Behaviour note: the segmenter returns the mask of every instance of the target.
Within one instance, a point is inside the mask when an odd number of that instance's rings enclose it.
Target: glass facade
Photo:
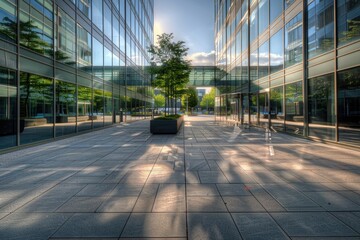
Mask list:
[[[270,126],[275,129],[297,135],[353,145],[360,145],[359,85],[360,67],[360,2],[353,0],[340,1],[330,0],[314,1],[276,0],[272,1],[262,0],[215,0],[215,58],[216,66],[215,81],[217,98],[215,110],[217,120],[244,123],[266,127]],[[236,46],[236,57],[232,58],[232,46]]]
[[[65,136],[102,127],[116,123],[146,118],[153,101],[153,91],[150,85],[150,77],[147,71],[150,61],[147,49],[153,42],[154,0],[131,1],[121,0],[104,1],[86,0],[67,1],[37,0],[0,0],[0,150]]]

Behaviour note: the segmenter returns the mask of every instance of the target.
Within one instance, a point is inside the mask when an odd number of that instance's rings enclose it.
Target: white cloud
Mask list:
[[[194,66],[214,66],[215,64],[215,51],[212,51],[208,53],[204,52],[197,52],[192,54],[187,57],[188,60],[191,60],[191,65]]]

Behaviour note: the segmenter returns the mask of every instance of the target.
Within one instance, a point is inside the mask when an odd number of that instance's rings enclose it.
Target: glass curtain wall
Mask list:
[[[240,108],[237,113],[241,119],[246,119],[246,103],[248,108],[250,124],[264,126],[270,125],[278,130],[307,137],[333,141],[356,146],[360,145],[359,124],[359,75],[360,61],[358,57],[360,50],[360,2],[356,0],[337,1],[333,0],[309,1],[281,0],[267,1],[269,0],[227,1],[215,0],[215,34],[217,77],[217,96],[221,96],[221,101],[216,102],[216,111],[225,111],[232,102],[224,101],[232,96],[240,96]],[[228,91],[221,91],[227,86],[232,86],[233,79],[238,82],[235,88],[227,88]],[[235,26],[236,32],[235,36],[233,35],[229,26]],[[233,46],[236,46],[234,62],[234,55]],[[236,7],[229,7],[234,3]]]
[[[150,61],[146,49],[153,41],[153,0],[137,1],[114,0],[110,1],[74,0],[70,1],[34,0],[0,0],[0,46],[4,46],[0,50],[0,67],[0,150],[2,149],[64,136],[101,127],[120,121],[120,112],[130,105],[130,111],[143,113],[146,107],[152,105],[150,78],[146,71]],[[127,71],[130,66],[135,71]],[[127,73],[131,74],[126,81]],[[144,114],[137,119],[146,117]],[[20,48],[21,54],[16,50]],[[15,34],[20,30],[20,35]]]

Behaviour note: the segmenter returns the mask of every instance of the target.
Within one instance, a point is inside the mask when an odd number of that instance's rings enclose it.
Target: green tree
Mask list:
[[[165,98],[162,94],[158,94],[154,96],[154,107],[156,108],[160,108],[165,107]]]
[[[198,101],[197,92],[195,88],[193,87],[191,87],[187,89],[186,94],[185,93],[182,97],[182,106],[185,107],[187,106],[190,110],[192,113],[193,108],[197,106],[198,105]]]
[[[201,102],[200,103],[201,108],[206,108],[208,110],[209,108],[214,109],[215,103],[215,88],[212,88],[210,92],[209,93],[204,95]]]
[[[167,114],[167,107],[175,107],[175,114],[176,112],[176,99],[180,98],[186,91],[186,86],[189,81],[189,77],[191,69],[190,66],[190,61],[184,59],[187,55],[188,48],[185,47],[185,42],[181,41],[175,42],[173,40],[173,34],[169,34],[163,33],[162,35],[158,35],[157,45],[151,45],[148,51],[152,56],[151,66],[149,69],[150,74],[154,75],[155,78],[152,82],[152,86],[160,89],[166,98],[165,115]]]

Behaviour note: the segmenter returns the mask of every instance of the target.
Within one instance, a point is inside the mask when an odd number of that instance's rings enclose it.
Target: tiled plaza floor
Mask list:
[[[281,134],[274,134],[271,143],[266,143],[263,131],[254,128],[243,130],[214,123],[212,118],[200,116],[187,119],[185,126],[177,135],[150,135],[148,121],[141,121],[109,128],[38,146],[0,155],[0,239],[123,239],[127,238],[182,239],[340,239],[360,239],[360,152],[339,146],[327,145]]]

